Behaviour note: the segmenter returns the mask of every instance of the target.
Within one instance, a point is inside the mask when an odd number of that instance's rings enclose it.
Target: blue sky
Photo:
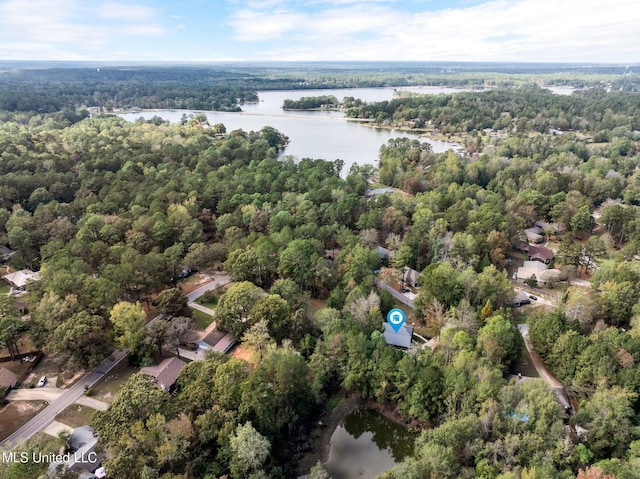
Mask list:
[[[0,60],[193,61],[354,61],[505,61],[538,62],[640,63],[640,10],[636,0],[462,0],[454,1],[428,0],[125,0],[0,0]]]

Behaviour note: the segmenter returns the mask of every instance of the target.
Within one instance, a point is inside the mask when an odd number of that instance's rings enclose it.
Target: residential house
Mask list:
[[[516,248],[521,251],[526,253],[528,261],[538,261],[543,263],[549,265],[554,261],[555,254],[552,250],[543,246],[531,245],[521,240]]]
[[[5,392],[7,393],[13,388],[17,385],[18,381],[17,375],[8,369],[3,367],[4,368],[0,368],[0,388],[5,388]]]
[[[212,329],[197,341],[193,343],[198,346],[198,348],[206,351],[209,350],[220,352],[226,354],[235,344],[233,337],[230,333],[225,333],[215,328]]]
[[[9,260],[15,253],[15,252],[4,245],[0,245],[0,262],[5,262]]]
[[[412,340],[414,328],[413,326],[402,325],[398,332],[395,332],[392,326],[387,322],[383,322],[384,330],[384,336],[387,344],[390,345],[406,349],[410,348]]]
[[[528,242],[538,244],[544,242],[544,233],[543,229],[535,225],[534,227],[526,229],[524,231]]]
[[[385,187],[382,188],[368,189],[366,193],[365,194],[366,197],[372,197],[379,196],[387,194],[392,194],[396,191],[393,188]]]
[[[162,389],[167,392],[171,391],[180,373],[187,363],[173,356],[172,358],[164,359],[160,364],[141,368],[140,372],[144,374],[149,374],[155,378],[158,386]]]
[[[548,248],[541,246],[529,245],[527,256],[530,261],[537,261],[549,265],[553,262],[555,255],[553,251]]]
[[[28,269],[24,269],[19,271],[2,276],[4,279],[10,283],[12,291],[19,292],[24,291],[26,286],[31,282],[39,280],[39,274]]]
[[[564,233],[565,229],[564,225],[560,222],[553,223],[549,223],[539,220],[534,222],[534,226],[541,228],[545,233],[557,234]]]
[[[418,287],[420,273],[412,268],[405,266],[402,276],[402,279],[405,285],[408,285],[414,287]]]
[[[376,245],[376,250],[378,253],[381,260],[383,260],[387,258],[393,258],[394,256],[394,252],[390,250],[379,245],[377,247]]]
[[[519,307],[526,304],[530,304],[531,302],[530,298],[529,297],[526,292],[522,291],[518,291],[515,297],[511,302],[510,305],[513,307]]]
[[[518,268],[516,275],[516,279],[521,280],[526,280],[534,276],[539,280],[541,273],[547,269],[547,265],[538,261],[525,261],[522,267]]]

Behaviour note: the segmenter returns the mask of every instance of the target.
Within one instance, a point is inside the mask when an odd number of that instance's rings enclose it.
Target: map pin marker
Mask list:
[[[393,330],[397,333],[404,324],[406,320],[406,315],[401,309],[395,308],[388,312],[387,317],[388,322],[391,326]]]

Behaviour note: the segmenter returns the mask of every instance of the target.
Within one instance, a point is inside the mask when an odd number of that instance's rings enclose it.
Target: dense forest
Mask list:
[[[343,173],[341,160],[278,158],[287,137],[270,127],[249,132],[210,127],[202,116],[177,125],[158,120],[130,122],[108,115],[88,116],[72,107],[90,91],[97,104],[108,106],[99,82],[82,89],[69,88],[66,103],[50,103],[50,113],[5,104],[0,121],[0,243],[16,251],[11,265],[39,270],[42,279],[29,290],[31,320],[25,325],[1,305],[0,341],[8,345],[26,327],[33,341],[64,368],[77,369],[95,365],[117,347],[127,347],[136,364],[147,364],[190,327],[174,281],[186,269],[223,268],[236,282],[219,300],[215,315],[219,326],[256,351],[252,363],[218,354],[189,364],[180,376],[176,394],[167,395],[138,373],[127,382],[109,409],[94,416],[93,425],[108,456],[105,466],[116,478],[290,478],[308,433],[331,401],[347,393],[384,406],[421,431],[413,457],[383,475],[387,478],[632,478],[640,475],[639,391],[640,383],[640,174],[638,94],[597,90],[562,97],[531,87],[448,95],[412,96],[378,104],[354,104],[348,114],[390,124],[413,123],[463,136],[467,153],[434,153],[426,143],[405,138],[393,139],[381,148],[379,169],[364,164]],[[603,261],[586,288],[555,284],[561,294],[557,306],[525,314],[509,308],[514,292],[505,270],[522,231],[538,219],[565,224],[556,259],[567,277],[589,268],[583,257]],[[382,265],[401,272],[406,265],[423,272],[411,319],[423,334],[439,339],[439,346],[409,355],[386,344],[380,327],[394,303],[390,294],[375,285]],[[580,405],[569,417],[544,381],[508,382],[524,345],[516,323],[528,321],[532,344]],[[112,106],[181,97],[168,80],[147,88],[141,85],[108,93]],[[142,304],[154,302],[165,314],[153,328],[146,328]],[[1,477],[29,477],[25,464],[1,465]],[[43,81],[42,95],[62,98],[66,87],[61,78],[59,86]],[[374,182],[395,187],[397,193],[370,197],[366,192]],[[308,299],[322,300],[325,307],[312,314]],[[383,260],[375,247],[383,244],[394,256]],[[313,479],[326,477],[318,466]]]
[[[588,87],[604,84],[615,90],[638,91],[640,86],[636,76],[625,75],[625,67],[605,66],[583,68],[579,65],[509,64],[467,64],[375,63],[347,64],[333,63],[245,65],[241,64],[188,66],[134,66],[98,65],[90,67],[83,64],[59,65],[54,63],[45,67],[39,64],[25,66],[19,63],[0,65],[0,111],[49,113],[65,111],[75,113],[78,108],[96,107],[108,111],[119,108],[169,108],[232,111],[240,111],[242,103],[258,100],[256,90],[374,87],[422,85],[442,85],[472,88],[501,87],[536,84]]]

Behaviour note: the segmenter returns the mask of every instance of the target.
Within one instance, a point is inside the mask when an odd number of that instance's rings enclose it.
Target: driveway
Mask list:
[[[211,275],[212,281],[197,289],[187,295],[189,306],[197,299],[207,292],[213,290],[217,289],[231,282],[231,278],[227,275],[222,273],[220,274]]]
[[[6,399],[10,401],[20,401],[41,400],[50,402],[58,398],[64,391],[64,390],[53,387],[47,388],[42,388],[14,389],[7,395]]]
[[[530,355],[531,361],[539,375],[550,387],[555,393],[561,405],[565,407],[565,408],[571,405],[569,398],[561,382],[549,371],[539,355],[534,349],[529,337],[529,324],[518,324],[518,328],[523,338],[526,348]]]
[[[74,385],[60,393],[56,398],[51,401],[48,406],[19,429],[0,443],[1,450],[10,450],[23,442],[42,430],[52,422],[55,416],[82,397],[85,390],[85,386],[91,387],[128,356],[125,351],[115,351],[110,358],[105,359],[99,366],[79,379]]]

